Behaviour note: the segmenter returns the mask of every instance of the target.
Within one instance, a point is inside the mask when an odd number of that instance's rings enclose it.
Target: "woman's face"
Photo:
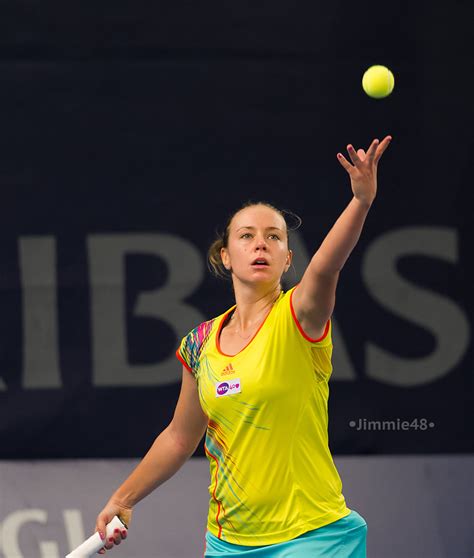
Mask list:
[[[289,267],[291,263],[292,253],[288,248],[286,223],[283,217],[278,213],[265,205],[257,205],[245,208],[237,213],[231,221],[227,248],[222,248],[221,257],[225,267],[232,272],[234,281],[238,279],[244,282],[252,282],[272,283],[279,282],[282,275]],[[258,263],[260,259],[262,263]]]

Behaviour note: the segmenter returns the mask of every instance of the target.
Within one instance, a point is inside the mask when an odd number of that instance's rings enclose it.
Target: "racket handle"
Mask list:
[[[106,525],[106,539],[102,540],[98,532],[96,532],[65,557],[68,558],[90,558],[103,547],[109,537],[113,537],[115,528],[122,530],[127,528],[121,520],[115,515],[114,518]]]

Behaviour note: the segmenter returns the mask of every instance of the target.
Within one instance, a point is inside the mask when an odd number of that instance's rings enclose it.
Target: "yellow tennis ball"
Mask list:
[[[393,73],[386,67],[381,65],[373,65],[365,71],[362,80],[362,85],[364,90],[368,96],[378,99],[386,97],[393,91],[395,82]]]

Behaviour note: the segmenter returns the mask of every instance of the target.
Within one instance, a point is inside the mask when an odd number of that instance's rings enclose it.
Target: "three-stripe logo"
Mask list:
[[[230,375],[236,373],[236,372],[231,363],[229,363],[222,371],[222,375]]]

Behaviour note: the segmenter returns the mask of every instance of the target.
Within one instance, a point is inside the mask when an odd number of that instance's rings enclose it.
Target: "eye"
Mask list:
[[[249,233],[246,233],[242,234],[240,238],[243,238],[247,236],[251,236],[251,234]]]
[[[274,237],[279,240],[280,239],[278,235],[276,234],[271,234],[270,237]]]

